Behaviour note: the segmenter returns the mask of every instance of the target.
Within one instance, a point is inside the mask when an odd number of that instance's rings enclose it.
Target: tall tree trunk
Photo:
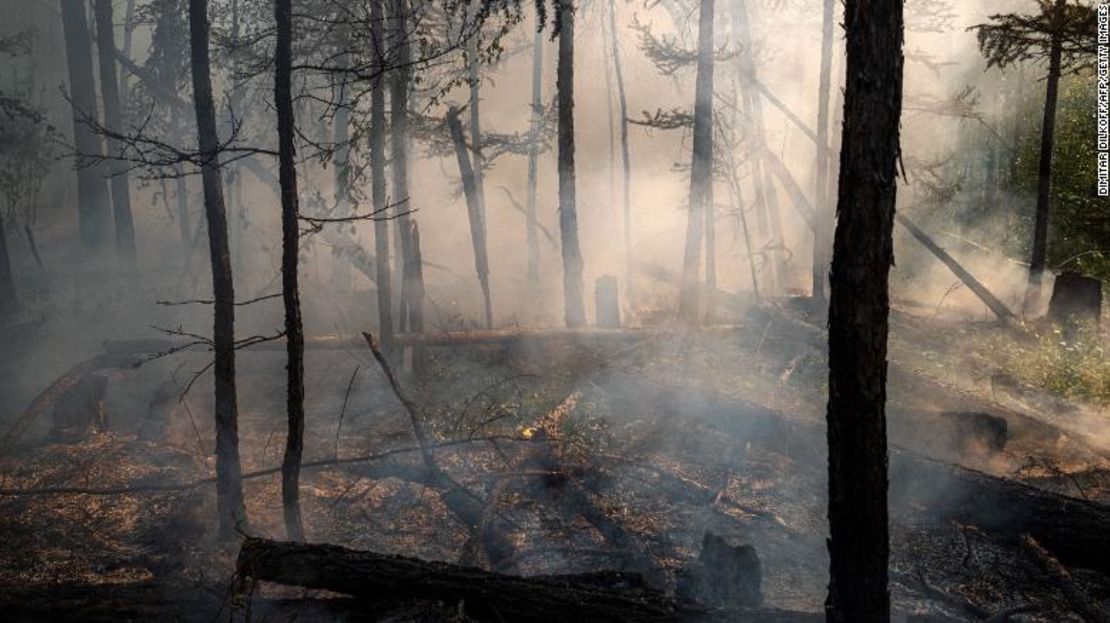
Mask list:
[[[480,110],[481,76],[478,56],[477,37],[469,37],[467,51],[469,92],[469,128],[471,139],[471,148],[474,171],[474,180],[480,207],[484,220],[486,209],[486,196],[484,190],[484,162],[481,143],[482,139]]]
[[[829,485],[828,499],[830,578],[825,617],[832,622],[890,621],[890,602],[888,584],[889,533],[888,516],[888,460],[885,416],[889,303],[888,284],[893,257],[892,233],[895,208],[903,66],[903,0],[845,0],[844,15],[847,37],[847,75],[836,228],[830,283],[829,332],[829,395],[827,414]]]
[[[447,113],[446,121],[453,141],[467,205],[476,272],[482,292],[484,305],[486,328],[492,330],[492,310],[490,290],[485,221],[476,184],[476,175],[471,163],[460,120],[458,119],[459,111],[457,107],[452,106]]]
[[[1047,251],[1048,226],[1052,177],[1052,165],[1059,79],[1061,74],[1062,46],[1062,38],[1057,27],[1053,33],[1051,42],[1042,129],[1038,174],[1038,187],[1028,288],[1026,292],[1024,308],[1029,312],[1039,299],[1043,274],[1045,267]],[[1056,0],[1052,20],[1059,21],[1066,5],[1066,0]]]
[[[619,35],[616,25],[615,12],[616,0],[610,0],[608,10],[609,29],[611,36],[612,53],[619,103],[621,152],[622,164],[622,210],[624,229],[624,236],[626,279],[625,292],[630,301],[633,296],[632,281],[633,264],[631,203],[631,166],[630,161],[628,109],[620,54]]]
[[[823,0],[822,31],[817,122],[817,138],[815,170],[815,191],[814,198],[816,210],[812,264],[812,295],[815,300],[825,301],[825,284],[828,268],[828,232],[832,220],[827,196],[829,159],[826,149],[828,145],[829,105],[831,84],[834,16],[834,0]]]
[[[544,115],[542,93],[542,76],[544,32],[537,27],[534,37],[533,50],[531,116],[530,133],[531,143],[528,156],[528,191],[526,207],[526,237],[528,249],[528,266],[527,273],[529,282],[534,285],[539,281],[540,255],[538,241],[537,199],[539,146],[538,141],[542,128]]]
[[[335,146],[334,171],[334,190],[335,212],[339,217],[347,217],[351,215],[351,194],[349,189],[350,167],[348,90],[347,79],[344,74],[338,74],[339,83],[335,87],[336,108],[333,120],[333,142]],[[333,286],[346,291],[351,287],[349,262],[343,261],[333,262],[332,276]],[[348,38],[345,31],[340,38],[339,45],[342,50],[338,59],[340,67],[346,68],[350,61]]]
[[[399,284],[404,291],[404,259],[409,253],[407,232],[409,228],[409,213],[413,208],[409,191],[407,143],[408,133],[408,99],[411,74],[411,48],[408,40],[407,25],[408,4],[406,0],[391,0],[393,33],[392,44],[397,47],[395,62],[399,65],[393,69],[390,83],[392,168],[393,176],[393,201],[398,202],[396,223],[394,239],[397,251],[394,263],[394,283]],[[407,304],[402,293],[399,304],[398,329],[405,331],[408,315]]]
[[[292,96],[292,17],[291,0],[274,0],[276,32],[274,94],[279,148],[279,176],[281,191],[282,251],[282,282],[287,350],[287,409],[288,431],[282,469],[282,498],[284,519],[287,536],[290,540],[300,541],[304,539],[299,500],[299,479],[303,446],[304,420],[304,340],[298,286],[299,220],[298,194],[295,163],[294,120]]]
[[[382,215],[387,206],[386,189],[385,122],[386,124],[384,84],[379,77],[372,85],[371,102],[370,152],[372,208],[375,213]],[[393,331],[390,262],[389,221],[377,218],[374,223],[376,263],[375,261],[379,331],[384,352],[393,352]],[[384,0],[371,0],[371,34],[374,44],[374,67],[378,69],[379,76],[384,68]]]
[[[228,243],[226,216],[219,162],[215,109],[211,80],[209,49],[208,0],[190,0],[189,12],[192,83],[200,152],[203,156],[202,179],[212,275],[214,307],[214,328],[213,332],[216,444],[217,502],[220,537],[226,539],[233,538],[244,526],[246,516],[243,498],[238,444],[234,322],[235,313],[233,280]]]
[[[7,243],[4,220],[0,214],[0,321],[14,313],[18,306],[18,302]]]
[[[132,56],[134,33],[135,28],[134,21],[136,4],[136,0],[127,0],[125,15],[124,35],[122,53],[125,59],[131,60]],[[120,83],[120,87],[121,107],[126,115],[128,106],[129,96],[126,74],[124,76]]]
[[[699,321],[700,307],[699,303],[701,250],[709,213],[712,209],[713,148],[712,142],[713,122],[712,114],[714,50],[713,43],[714,0],[700,0],[698,39],[698,50],[695,91],[693,140],[687,229],[679,307],[679,316],[688,322],[695,323]]]
[[[59,0],[64,32],[77,157],[78,220],[81,240],[86,249],[95,250],[102,248],[110,238],[109,214],[111,210],[108,185],[101,169],[94,162],[103,155],[101,139],[83,118],[99,120],[93,69],[91,41],[88,29],[85,0]]]
[[[586,320],[583,293],[583,264],[579,242],[577,217],[574,121],[574,22],[576,9],[572,0],[559,0],[559,16],[561,27],[559,35],[557,73],[558,135],[559,215],[563,268],[564,312],[566,326],[571,328],[585,326]]]
[[[116,49],[114,39],[114,26],[112,14],[112,0],[95,0],[99,68],[100,72],[101,96],[104,103],[105,123],[108,128],[123,132],[122,124],[123,118],[120,99],[120,88],[116,68]],[[135,235],[132,215],[128,173],[126,164],[118,160],[111,160],[109,166],[117,254],[133,259],[135,255]],[[124,146],[118,139],[108,138],[107,143],[109,157],[118,157],[123,154]]]
[[[752,174],[756,205],[756,228],[760,236],[770,236],[769,266],[771,279],[771,289],[781,289],[786,281],[785,249],[778,198],[772,175],[763,164],[763,160],[757,157],[752,164]],[[756,141],[761,145],[766,143],[766,132],[764,121],[761,94],[752,84],[758,79],[752,52],[754,42],[751,30],[751,21],[746,0],[733,0],[732,13],[734,32],[742,52],[738,57],[740,68],[740,85],[743,101],[750,118]]]

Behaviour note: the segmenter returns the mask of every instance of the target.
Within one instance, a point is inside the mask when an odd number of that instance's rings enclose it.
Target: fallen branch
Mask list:
[[[371,600],[426,600],[455,604],[470,617],[482,620],[530,622],[559,622],[571,620],[609,621],[676,621],[683,613],[694,614],[697,610],[681,607],[658,591],[646,586],[638,575],[612,572],[588,574],[522,577],[499,574],[475,568],[349,549],[332,545],[302,544],[246,539],[238,556],[237,569],[240,579],[267,581],[313,589],[321,589]]]

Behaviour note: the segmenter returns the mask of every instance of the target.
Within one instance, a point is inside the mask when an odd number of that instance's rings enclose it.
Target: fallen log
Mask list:
[[[142,360],[129,353],[116,353],[110,351],[93,357],[75,365],[36,396],[31,403],[15,420],[9,427],[0,444],[0,455],[6,453],[15,445],[38,418],[65,393],[79,383],[89,374],[106,369],[121,369],[134,367]]]
[[[1009,320],[1015,317],[1013,313],[973,276],[917,226],[905,216],[901,214],[895,214],[896,221],[908,230],[912,236],[944,264],[1000,319]]]
[[[698,612],[694,607],[681,605],[646,585],[638,575],[610,572],[587,574],[521,577],[494,573],[475,568],[349,549],[332,545],[277,542],[251,538],[244,541],[237,560],[237,575],[244,580],[265,581],[335,592],[373,601],[394,601],[427,600],[457,604],[469,616],[484,620],[535,622],[579,620],[602,621],[675,621]]]
[[[938,522],[957,522],[978,527],[993,537],[1018,547],[1028,533],[1066,565],[1110,573],[1110,506],[1074,498],[970,469],[929,459],[893,444],[890,455],[890,505],[894,515],[928,517]],[[798,466],[824,472],[827,460],[824,426],[817,422],[794,420],[757,404],[740,401],[708,391],[648,384],[634,379],[621,380],[636,397],[666,412],[680,413],[690,425],[701,425],[791,458]]]

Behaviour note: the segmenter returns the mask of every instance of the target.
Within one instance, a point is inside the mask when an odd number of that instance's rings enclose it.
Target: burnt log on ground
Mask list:
[[[892,444],[890,456],[890,505],[894,515],[926,517],[939,522],[953,521],[978,527],[993,538],[1018,546],[1027,534],[1033,537],[1065,565],[1110,573],[1110,506],[1070,497],[959,466],[933,460]],[[702,425],[791,458],[799,467],[824,471],[826,462],[823,426],[818,423],[791,419],[764,407],[703,391],[642,385],[641,397],[677,413],[684,413],[691,424]]]
[[[646,585],[639,575],[610,572],[589,574],[521,577],[493,573],[476,568],[348,549],[332,545],[286,543],[247,538],[238,556],[237,573],[240,578],[326,590],[372,601],[435,601],[461,605],[466,613],[481,620],[533,622],[580,620],[603,621],[676,621],[699,612],[697,607],[682,605]]]
[[[1102,283],[1097,279],[1072,272],[1065,272],[1056,277],[1049,305],[1047,317],[1049,321],[1066,326],[1078,323],[1092,323],[1096,328],[1100,324],[1102,309]]]

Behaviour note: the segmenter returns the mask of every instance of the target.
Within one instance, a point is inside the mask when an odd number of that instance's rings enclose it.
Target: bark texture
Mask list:
[[[189,11],[192,76],[200,152],[203,156],[202,179],[213,287],[214,327],[213,333],[216,439],[217,501],[220,536],[225,539],[234,537],[246,519],[242,490],[238,442],[234,323],[235,313],[233,278],[227,232],[226,212],[219,161],[215,108],[211,80],[209,49],[208,0],[190,0]]]
[[[847,72],[837,223],[830,280],[829,333],[829,398],[827,410],[830,580],[826,609],[827,621],[839,622],[889,621],[888,561],[889,557],[888,459],[885,415],[889,302],[888,283],[893,257],[892,231],[894,220],[902,88],[903,0],[846,0]]]
[[[294,119],[291,88],[292,76],[292,15],[291,0],[275,0],[274,9],[276,32],[274,93],[279,149],[279,176],[281,192],[282,252],[282,290],[284,307],[287,354],[287,411],[288,429],[282,469],[282,505],[287,536],[292,540],[303,540],[303,529],[299,501],[299,480],[303,447],[304,421],[304,338],[299,296],[298,271],[299,236],[298,216],[299,212],[295,162]]]
[[[565,325],[570,328],[586,325],[583,287],[583,262],[579,243],[577,214],[574,121],[574,30],[575,8],[572,0],[559,0],[560,25],[557,72],[558,132],[559,219],[562,251]]]

